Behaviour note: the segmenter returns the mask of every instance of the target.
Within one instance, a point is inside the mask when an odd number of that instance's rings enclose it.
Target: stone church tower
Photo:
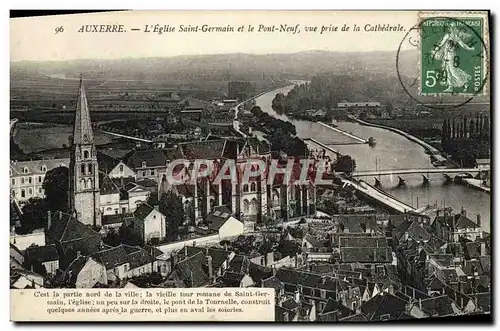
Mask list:
[[[97,157],[97,151],[95,147],[90,115],[82,78],[80,78],[80,85],[75,114],[73,134],[71,138],[71,144],[69,174],[69,205],[72,211],[76,213],[77,219],[82,223],[95,226],[101,226],[100,202],[99,179]]]

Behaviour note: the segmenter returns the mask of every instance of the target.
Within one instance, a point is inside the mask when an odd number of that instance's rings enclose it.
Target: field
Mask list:
[[[67,125],[32,123],[19,123],[17,126],[16,133],[14,139],[15,143],[22,149],[24,153],[30,154],[46,150],[59,149],[69,145],[69,137],[72,131],[72,126]],[[112,137],[97,130],[95,130],[94,137],[96,145],[106,144],[112,142]]]
[[[369,119],[366,121],[373,123],[392,127],[400,129],[404,131],[415,130],[430,130],[434,129],[440,131],[442,127],[444,118],[401,118],[399,119]]]
[[[170,84],[164,81],[85,79],[86,92],[89,103],[94,110],[114,110],[144,108],[144,105],[150,103],[149,108],[169,108],[175,106],[178,100],[170,100],[170,95],[175,91],[180,98],[189,96],[204,99],[210,99],[222,95],[227,89],[227,81],[207,81],[202,84]],[[55,78],[35,73],[25,75],[17,73],[11,74],[10,101],[11,110],[20,110],[25,111],[34,110],[38,111],[43,110],[62,111],[73,108],[77,98],[79,83],[78,79],[65,79]]]

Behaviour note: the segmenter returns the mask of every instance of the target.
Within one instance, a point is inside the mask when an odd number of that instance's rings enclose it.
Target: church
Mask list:
[[[206,219],[216,206],[225,206],[238,220],[259,222],[268,217],[287,220],[291,218],[315,215],[315,187],[313,179],[306,184],[285,183],[278,175],[272,183],[268,183],[266,174],[253,178],[247,183],[242,182],[245,165],[251,160],[260,159],[267,163],[271,162],[271,146],[264,140],[251,136],[194,141],[180,144],[174,149],[157,149],[133,150],[121,159],[110,162],[110,166],[104,166],[101,155],[96,149],[88,104],[82,79],[80,86],[76,109],[73,134],[71,140],[69,199],[71,208],[82,223],[95,226],[102,226],[102,217],[108,215],[132,213],[153,194],[159,194],[172,190],[182,197],[186,214],[186,222],[194,226]],[[193,162],[197,159],[212,160],[215,164],[222,165],[226,159],[234,160],[238,170],[238,182],[232,184],[230,180],[214,185],[211,178],[200,179],[193,184],[186,184],[170,187],[166,180],[166,172],[170,163],[177,158],[189,160]],[[301,171],[300,165],[296,162],[293,173],[298,175]]]
[[[69,206],[71,211],[76,212],[77,219],[84,224],[96,226],[101,226],[100,193],[99,178],[97,156],[97,150],[95,145],[89,109],[83,83],[83,79],[80,79],[80,86],[75,113],[73,134],[70,139],[71,143],[69,170]]]
[[[70,210],[76,213],[77,219],[84,224],[98,227],[102,226],[103,216],[108,215],[132,213],[136,211],[139,206],[147,201],[151,191],[136,181],[134,172],[119,163],[116,168],[122,170],[120,174],[108,173],[99,170],[103,163],[102,158],[95,145],[91,119],[83,81],[81,78],[75,114],[73,133],[70,139],[71,143],[69,166],[69,202]]]

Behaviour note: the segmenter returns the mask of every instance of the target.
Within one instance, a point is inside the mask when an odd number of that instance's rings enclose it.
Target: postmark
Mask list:
[[[482,46],[484,38],[483,34],[485,21],[483,17],[462,17],[458,18],[437,16],[423,19],[420,23],[421,36],[420,45],[420,95],[434,95],[453,94],[473,96],[483,94],[483,88],[485,84],[486,72],[484,57],[484,51]]]
[[[475,101],[484,102],[489,96],[489,35],[488,12],[448,12],[420,12],[418,23],[408,30],[398,48],[396,56],[396,69],[399,82],[409,98],[408,104],[416,103],[430,109],[455,109]],[[454,33],[465,39],[462,43],[470,50],[453,48],[454,53],[444,54],[444,45],[452,38],[458,39],[455,35],[451,37],[445,34],[454,26]],[[465,74],[458,76],[456,68],[461,69]],[[447,60],[451,55],[451,64],[443,60],[445,55]],[[459,78],[463,78],[464,84],[459,84]],[[455,46],[455,41],[447,46]],[[452,71],[455,76],[449,75]]]

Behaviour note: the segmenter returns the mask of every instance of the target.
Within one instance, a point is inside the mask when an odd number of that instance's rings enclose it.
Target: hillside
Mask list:
[[[185,56],[162,58],[146,58],[110,60],[79,60],[55,62],[11,62],[11,92],[23,90],[27,87],[37,90],[37,86],[26,86],[23,82],[36,76],[48,79],[47,75],[60,83],[54,85],[72,83],[60,78],[75,79],[82,73],[87,80],[95,80],[95,87],[105,82],[110,89],[116,90],[134,89],[145,90],[156,89],[168,91],[168,87],[176,89],[198,89],[223,92],[227,87],[227,82],[231,80],[244,80],[256,82],[258,90],[284,83],[290,79],[310,79],[315,76],[327,74],[334,78],[332,83],[340,88],[355,85],[355,93],[349,93],[349,97],[376,99],[381,98],[396,105],[411,105],[415,104],[402,88],[396,72],[396,52],[354,52],[350,53],[317,51],[309,51],[292,54],[274,54],[262,55],[237,53],[233,54]],[[402,72],[404,84],[411,85],[418,70],[418,51],[405,51],[400,54],[399,66],[406,69]],[[411,94],[416,95],[418,84],[414,84],[410,89]],[[436,101],[433,97],[422,101]],[[482,102],[488,99],[475,98]]]

